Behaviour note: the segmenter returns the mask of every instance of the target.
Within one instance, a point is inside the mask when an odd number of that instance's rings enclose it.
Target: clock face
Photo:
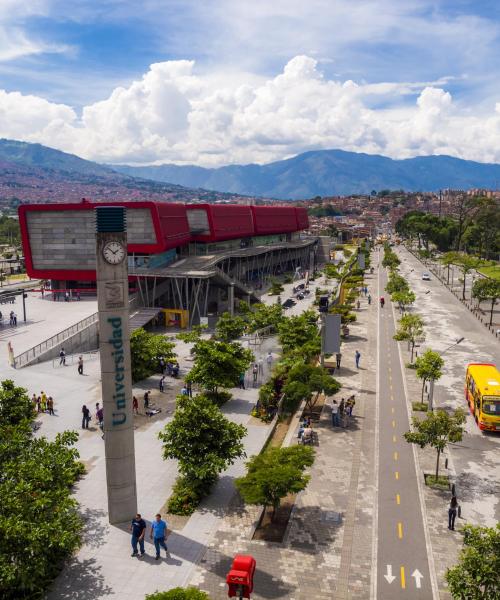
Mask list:
[[[106,244],[103,249],[103,256],[106,261],[110,264],[116,265],[120,263],[125,259],[126,253],[125,249],[121,243],[116,241],[113,241]]]

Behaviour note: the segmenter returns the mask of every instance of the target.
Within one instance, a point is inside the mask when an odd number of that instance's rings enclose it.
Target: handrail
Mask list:
[[[51,349],[55,346],[98,321],[98,313],[96,312],[67,328],[61,331],[40,343],[25,351],[14,358],[14,364],[16,368],[24,366],[41,354],[41,353]]]

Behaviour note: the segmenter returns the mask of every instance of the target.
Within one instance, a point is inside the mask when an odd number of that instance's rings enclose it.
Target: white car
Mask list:
[[[430,281],[431,279],[431,277],[429,273],[428,272],[424,272],[422,275],[422,280],[426,281]]]

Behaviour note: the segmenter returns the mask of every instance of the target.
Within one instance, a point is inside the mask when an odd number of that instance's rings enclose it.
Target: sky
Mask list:
[[[272,0],[0,0],[0,137],[40,143],[99,162],[138,164],[178,163],[213,167],[237,163],[265,163],[286,158],[304,151],[334,148],[400,158],[433,154],[447,154],[471,160],[500,163],[500,2],[493,0]]]

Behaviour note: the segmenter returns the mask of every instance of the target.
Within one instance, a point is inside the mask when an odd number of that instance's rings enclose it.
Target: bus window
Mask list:
[[[483,401],[482,412],[489,415],[493,415],[500,416],[500,397],[492,397],[484,396]]]

